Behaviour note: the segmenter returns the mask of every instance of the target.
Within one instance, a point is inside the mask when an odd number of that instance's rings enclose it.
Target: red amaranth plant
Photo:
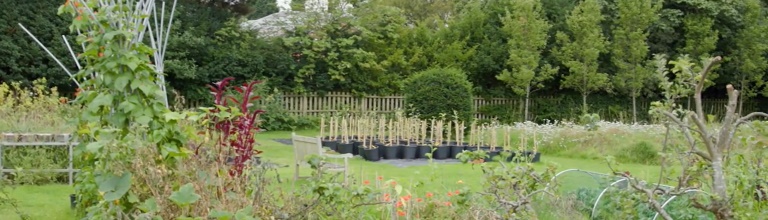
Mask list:
[[[256,85],[261,83],[261,81],[252,81],[235,88],[237,95],[227,95],[228,86],[233,77],[228,77],[213,84],[216,86],[208,85],[214,98],[214,103],[216,107],[211,110],[212,121],[214,122],[214,129],[219,137],[216,144],[219,149],[219,154],[221,154],[222,149],[226,148],[229,154],[234,150],[235,156],[232,161],[233,169],[230,170],[230,175],[235,176],[239,176],[246,164],[255,155],[259,155],[263,151],[254,150],[255,140],[255,133],[259,131],[257,124],[259,114],[264,113],[262,109],[248,109],[254,105],[253,102],[261,98],[255,94]],[[235,117],[230,118],[222,118],[219,114],[223,110]],[[229,108],[230,100],[235,106]]]

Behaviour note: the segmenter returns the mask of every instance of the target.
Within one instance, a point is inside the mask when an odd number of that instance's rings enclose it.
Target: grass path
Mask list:
[[[373,181],[379,176],[388,179],[394,179],[407,188],[416,196],[431,192],[440,193],[466,187],[476,190],[482,189],[482,174],[479,168],[464,164],[440,164],[433,166],[422,166],[401,168],[382,163],[376,163],[365,161],[361,158],[355,158],[350,161],[352,173],[352,182],[359,183],[365,180]],[[69,207],[69,195],[75,191],[72,187],[65,185],[44,185],[42,186],[17,186],[11,190],[11,197],[19,201],[21,211],[29,215],[34,219],[58,220],[63,219],[74,219],[73,214]],[[275,139],[290,139],[290,132],[268,132],[257,135],[257,141],[262,145],[256,147],[265,152],[262,156],[263,160],[281,164],[289,165],[293,163],[293,149],[289,146],[272,140]],[[603,173],[608,173],[609,169],[605,162],[599,160],[579,159],[542,155],[541,162],[533,165],[537,168],[541,169],[545,168],[547,163],[557,164],[558,170],[573,169],[580,169]],[[562,176],[559,182],[562,189],[574,189],[580,187],[597,187],[593,178],[588,175],[574,172]],[[643,179],[654,180],[658,178],[658,166],[624,164],[617,167],[618,170],[631,172],[635,176]],[[277,170],[284,183],[291,183],[294,172],[293,166]],[[8,217],[16,215],[7,205],[0,204],[0,219],[17,219]],[[317,131],[298,131],[302,135],[316,135]],[[300,175],[305,176],[310,174],[309,168],[303,168]]]

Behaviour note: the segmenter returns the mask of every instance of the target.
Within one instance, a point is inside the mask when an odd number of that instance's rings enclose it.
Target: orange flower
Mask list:
[[[431,198],[433,195],[433,193],[429,192],[427,192],[426,195],[427,198]]]
[[[449,196],[453,196],[452,192],[449,192],[448,191],[447,196],[451,197]]]
[[[421,198],[417,198],[416,201],[419,202],[423,202],[423,199]]]
[[[377,180],[383,180],[383,176],[379,176],[378,175]]]
[[[399,208],[403,206],[403,205],[402,201],[398,201],[396,204],[396,207]]]
[[[455,195],[459,195],[460,194],[460,190],[456,190],[455,193]]]
[[[403,196],[402,199],[405,201],[409,201],[411,199],[411,195],[405,195],[407,196]]]
[[[369,185],[370,183],[370,181],[368,180],[364,180],[363,183],[363,185]]]
[[[98,55],[99,57],[103,57],[104,54],[103,53],[99,53]]]
[[[393,181],[389,184],[393,187],[397,185],[397,182],[395,181]]]
[[[383,199],[385,202],[389,202],[390,200],[390,195],[387,193],[385,193],[383,197]]]
[[[450,201],[447,201],[443,203],[445,206],[451,206],[452,205]]]
[[[79,21],[82,20],[82,16],[78,15],[75,19]]]
[[[397,216],[405,216],[406,214],[406,212],[402,210],[398,210],[397,214],[399,215]]]

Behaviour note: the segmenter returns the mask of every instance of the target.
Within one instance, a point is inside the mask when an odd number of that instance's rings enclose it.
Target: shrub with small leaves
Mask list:
[[[472,118],[473,110],[473,97],[471,85],[463,71],[453,68],[436,68],[420,72],[412,76],[405,80],[403,89],[405,97],[404,103],[407,107],[407,113],[418,116],[424,119],[438,118],[442,114],[446,114],[450,115],[456,112],[460,120],[468,121]]]

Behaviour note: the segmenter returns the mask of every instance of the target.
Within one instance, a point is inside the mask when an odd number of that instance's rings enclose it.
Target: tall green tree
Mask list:
[[[744,99],[753,97],[757,95],[760,87],[764,85],[764,79],[768,65],[768,61],[765,56],[768,55],[768,20],[765,6],[761,4],[760,0],[745,0],[744,23],[744,27],[737,33],[736,50],[732,57],[734,57],[732,62],[736,67],[735,75],[740,89],[739,108],[738,112],[742,113]]]
[[[687,14],[684,19],[685,46],[679,50],[680,54],[687,54],[694,59],[699,59],[705,57],[709,57],[712,52],[717,48],[718,36],[719,32],[713,29],[716,20],[705,14]]]
[[[713,28],[715,24],[715,20],[708,14],[702,13],[692,13],[685,15],[683,21],[683,28],[685,32],[684,37],[685,41],[684,42],[685,46],[679,49],[679,55],[687,55],[694,60],[707,60],[712,52],[717,48],[718,36],[719,32]],[[710,81],[718,77],[715,71],[712,71],[705,80],[704,89],[714,84]],[[690,110],[692,97],[688,97],[687,106]],[[700,68],[693,71],[700,71]]]
[[[518,1],[513,1],[512,6],[502,19],[503,26],[502,30],[508,39],[507,44],[509,52],[509,57],[506,62],[507,68],[502,71],[496,78],[507,83],[516,94],[525,96],[524,116],[524,120],[528,121],[529,117],[528,110],[529,112],[530,95],[533,90],[543,86],[543,82],[552,78],[553,74],[557,72],[557,68],[553,68],[549,65],[539,65],[542,61],[542,53],[547,44],[548,32],[551,26],[544,17],[542,11],[542,6],[540,0],[522,0]]]
[[[632,106],[633,122],[637,122],[637,98],[653,77],[654,73],[652,69],[648,68],[645,64],[649,53],[649,47],[647,43],[648,33],[649,28],[659,17],[657,14],[661,7],[655,0],[619,0],[616,2],[617,12],[617,17],[615,20],[613,31],[613,41],[611,46],[612,60],[618,71],[613,79],[615,88],[625,93],[629,94],[632,100]]]
[[[608,74],[598,72],[599,64],[598,59],[601,53],[605,52],[607,42],[602,32],[601,22],[605,19],[601,13],[602,7],[598,0],[585,0],[575,7],[567,18],[566,23],[569,34],[562,32],[556,33],[557,43],[562,46],[555,49],[554,53],[560,62],[569,69],[569,73],[562,78],[561,87],[574,89],[582,94],[582,110],[584,114],[588,111],[587,101],[588,95],[594,92],[607,90],[610,85]]]

